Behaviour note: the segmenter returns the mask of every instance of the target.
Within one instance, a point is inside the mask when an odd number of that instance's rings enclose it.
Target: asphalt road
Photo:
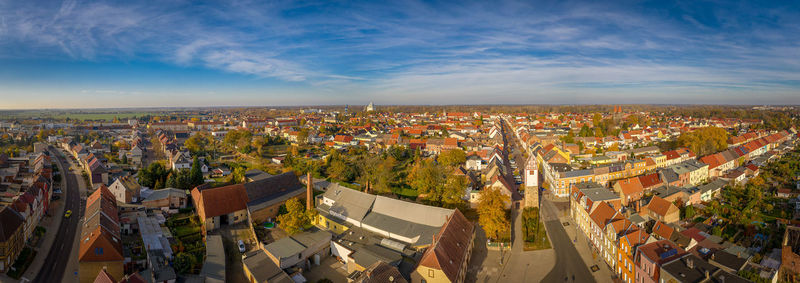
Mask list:
[[[555,252],[556,262],[554,267],[544,278],[541,282],[597,282],[585,264],[562,224],[558,218],[558,210],[552,202],[542,199],[540,195],[540,205],[542,208],[540,214],[543,220],[553,248]],[[525,166],[526,161],[520,153],[517,152],[512,154],[514,158],[517,162],[517,166]],[[511,136],[512,146],[507,149],[511,150],[516,144],[516,137]],[[508,125],[504,119],[502,125]],[[513,132],[509,124],[508,127]]]
[[[564,228],[557,217],[550,217],[551,220],[545,221],[547,232],[550,233],[551,244],[556,252],[556,265],[544,279],[543,282],[596,282],[593,276],[588,269]],[[542,200],[542,206],[553,205],[549,203],[545,204],[549,200]],[[550,213],[557,213],[551,210]]]
[[[80,199],[77,180],[65,158],[59,150],[51,148],[50,151],[55,161],[61,164],[60,170],[62,178],[66,178],[66,183],[65,211],[72,210],[73,214],[70,218],[62,220],[52,247],[48,253],[44,265],[33,281],[34,282],[61,282],[71,253],[78,226],[82,213],[80,213]]]

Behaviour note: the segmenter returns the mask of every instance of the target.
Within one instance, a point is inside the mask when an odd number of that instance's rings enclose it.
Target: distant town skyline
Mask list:
[[[195,4],[187,1],[119,3],[100,1],[0,1],[0,109],[244,106],[365,105],[373,101],[376,105],[553,104],[800,104],[800,4],[784,1],[748,1],[731,4],[668,1],[601,3],[582,1],[423,2],[399,1],[388,4],[370,3],[285,2],[267,3],[240,1]]]

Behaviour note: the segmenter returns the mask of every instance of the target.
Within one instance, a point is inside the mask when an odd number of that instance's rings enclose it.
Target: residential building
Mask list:
[[[141,186],[138,184],[137,180],[130,176],[126,176],[117,179],[108,187],[109,191],[113,194],[118,201],[126,203],[132,203],[140,201]]]
[[[84,219],[82,223],[78,254],[79,270],[79,282],[84,283],[93,282],[96,276],[103,269],[115,278],[122,278],[124,274],[124,269],[123,265],[124,259],[116,199],[106,186],[101,186],[87,198]]]
[[[653,196],[650,201],[640,212],[640,214],[649,216],[652,219],[660,221],[667,223],[674,223],[680,220],[680,209],[672,203],[658,196]]]
[[[19,254],[23,247],[25,242],[24,234],[24,220],[21,215],[6,205],[0,208],[0,272],[7,272]]]
[[[427,249],[423,255],[417,268],[411,273],[411,282],[464,282],[468,268],[469,258],[470,260],[475,234],[473,224],[464,217],[459,210],[455,210],[436,236],[434,242]]]
[[[151,194],[141,201],[142,205],[148,208],[155,209],[178,209],[187,207],[188,197],[186,191],[174,188],[166,188],[152,191]]]
[[[661,266],[664,264],[681,257],[686,253],[684,250],[668,240],[661,240],[641,245],[636,248],[635,259],[635,269],[636,274],[635,283],[653,283],[660,282]]]

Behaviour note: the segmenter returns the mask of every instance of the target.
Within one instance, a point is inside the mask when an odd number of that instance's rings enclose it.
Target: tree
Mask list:
[[[180,252],[176,254],[174,264],[175,269],[178,273],[183,274],[188,273],[195,264],[195,258],[192,254],[185,252]]]
[[[397,161],[393,156],[388,156],[379,164],[377,170],[373,187],[376,193],[387,193],[391,192],[392,187],[397,180],[397,173],[395,169],[397,165]]]
[[[304,128],[300,130],[297,137],[299,143],[302,145],[306,144],[308,141],[309,134],[309,130],[308,128]]]
[[[578,136],[583,137],[588,137],[593,136],[594,133],[592,131],[587,125],[583,125],[580,130]]]
[[[454,208],[464,203],[463,197],[468,184],[467,177],[464,175],[449,174],[446,178],[445,184],[441,193],[440,199],[443,206],[448,207]]]
[[[178,188],[179,186],[178,181],[177,172],[172,172],[174,173],[169,174],[165,185],[167,188]]]
[[[139,184],[145,187],[154,188],[152,189],[162,188],[170,172],[164,168],[163,164],[156,162],[151,164],[147,167],[142,167],[138,174],[138,180]],[[160,186],[156,186],[156,183],[160,181]]]
[[[184,142],[184,146],[194,155],[202,154],[206,152],[207,146],[212,143],[212,139],[208,133],[200,132],[190,137]]]
[[[333,178],[338,180],[347,182],[351,182],[355,177],[356,172],[344,161],[339,159],[331,161],[327,171],[328,175]]]
[[[685,207],[685,211],[684,212],[685,216],[684,219],[689,219],[689,220],[693,219],[695,215],[695,211],[693,205],[689,205]]]
[[[285,204],[287,211],[287,213],[278,216],[277,219],[280,223],[282,229],[290,235],[296,234],[302,231],[304,227],[311,224],[311,220],[308,213],[306,213],[305,208],[297,198],[292,198],[287,200]]]
[[[505,204],[510,201],[509,196],[502,194],[499,189],[492,187],[486,187],[480,194],[477,208],[479,216],[479,223],[482,227],[489,238],[497,240],[506,236],[510,228],[510,223],[506,216]]]
[[[191,186],[192,187],[200,185],[204,183],[204,179],[201,168],[202,166],[199,160],[196,155],[193,159],[192,167],[191,168],[189,177]]]
[[[466,162],[466,154],[463,150],[459,149],[448,150],[443,152],[439,155],[437,159],[439,163],[445,166],[450,167],[454,167],[462,165]]]
[[[153,189],[163,189],[164,187],[164,182],[160,179],[156,181],[153,187]]]
[[[727,149],[728,132],[723,129],[718,127],[704,127],[688,133],[683,133],[678,139],[678,143],[680,146],[687,147],[697,155],[701,156],[710,154]]]
[[[440,166],[431,160],[418,160],[407,177],[408,182],[411,187],[417,190],[418,194],[425,194],[427,199],[437,203],[441,203],[442,196],[441,189],[444,184],[444,172]]]

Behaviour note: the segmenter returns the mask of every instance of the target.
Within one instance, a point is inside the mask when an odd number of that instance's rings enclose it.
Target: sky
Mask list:
[[[0,0],[0,109],[216,106],[251,106],[385,104],[800,104],[800,2],[794,1],[358,1],[347,2],[283,1],[30,1]]]

